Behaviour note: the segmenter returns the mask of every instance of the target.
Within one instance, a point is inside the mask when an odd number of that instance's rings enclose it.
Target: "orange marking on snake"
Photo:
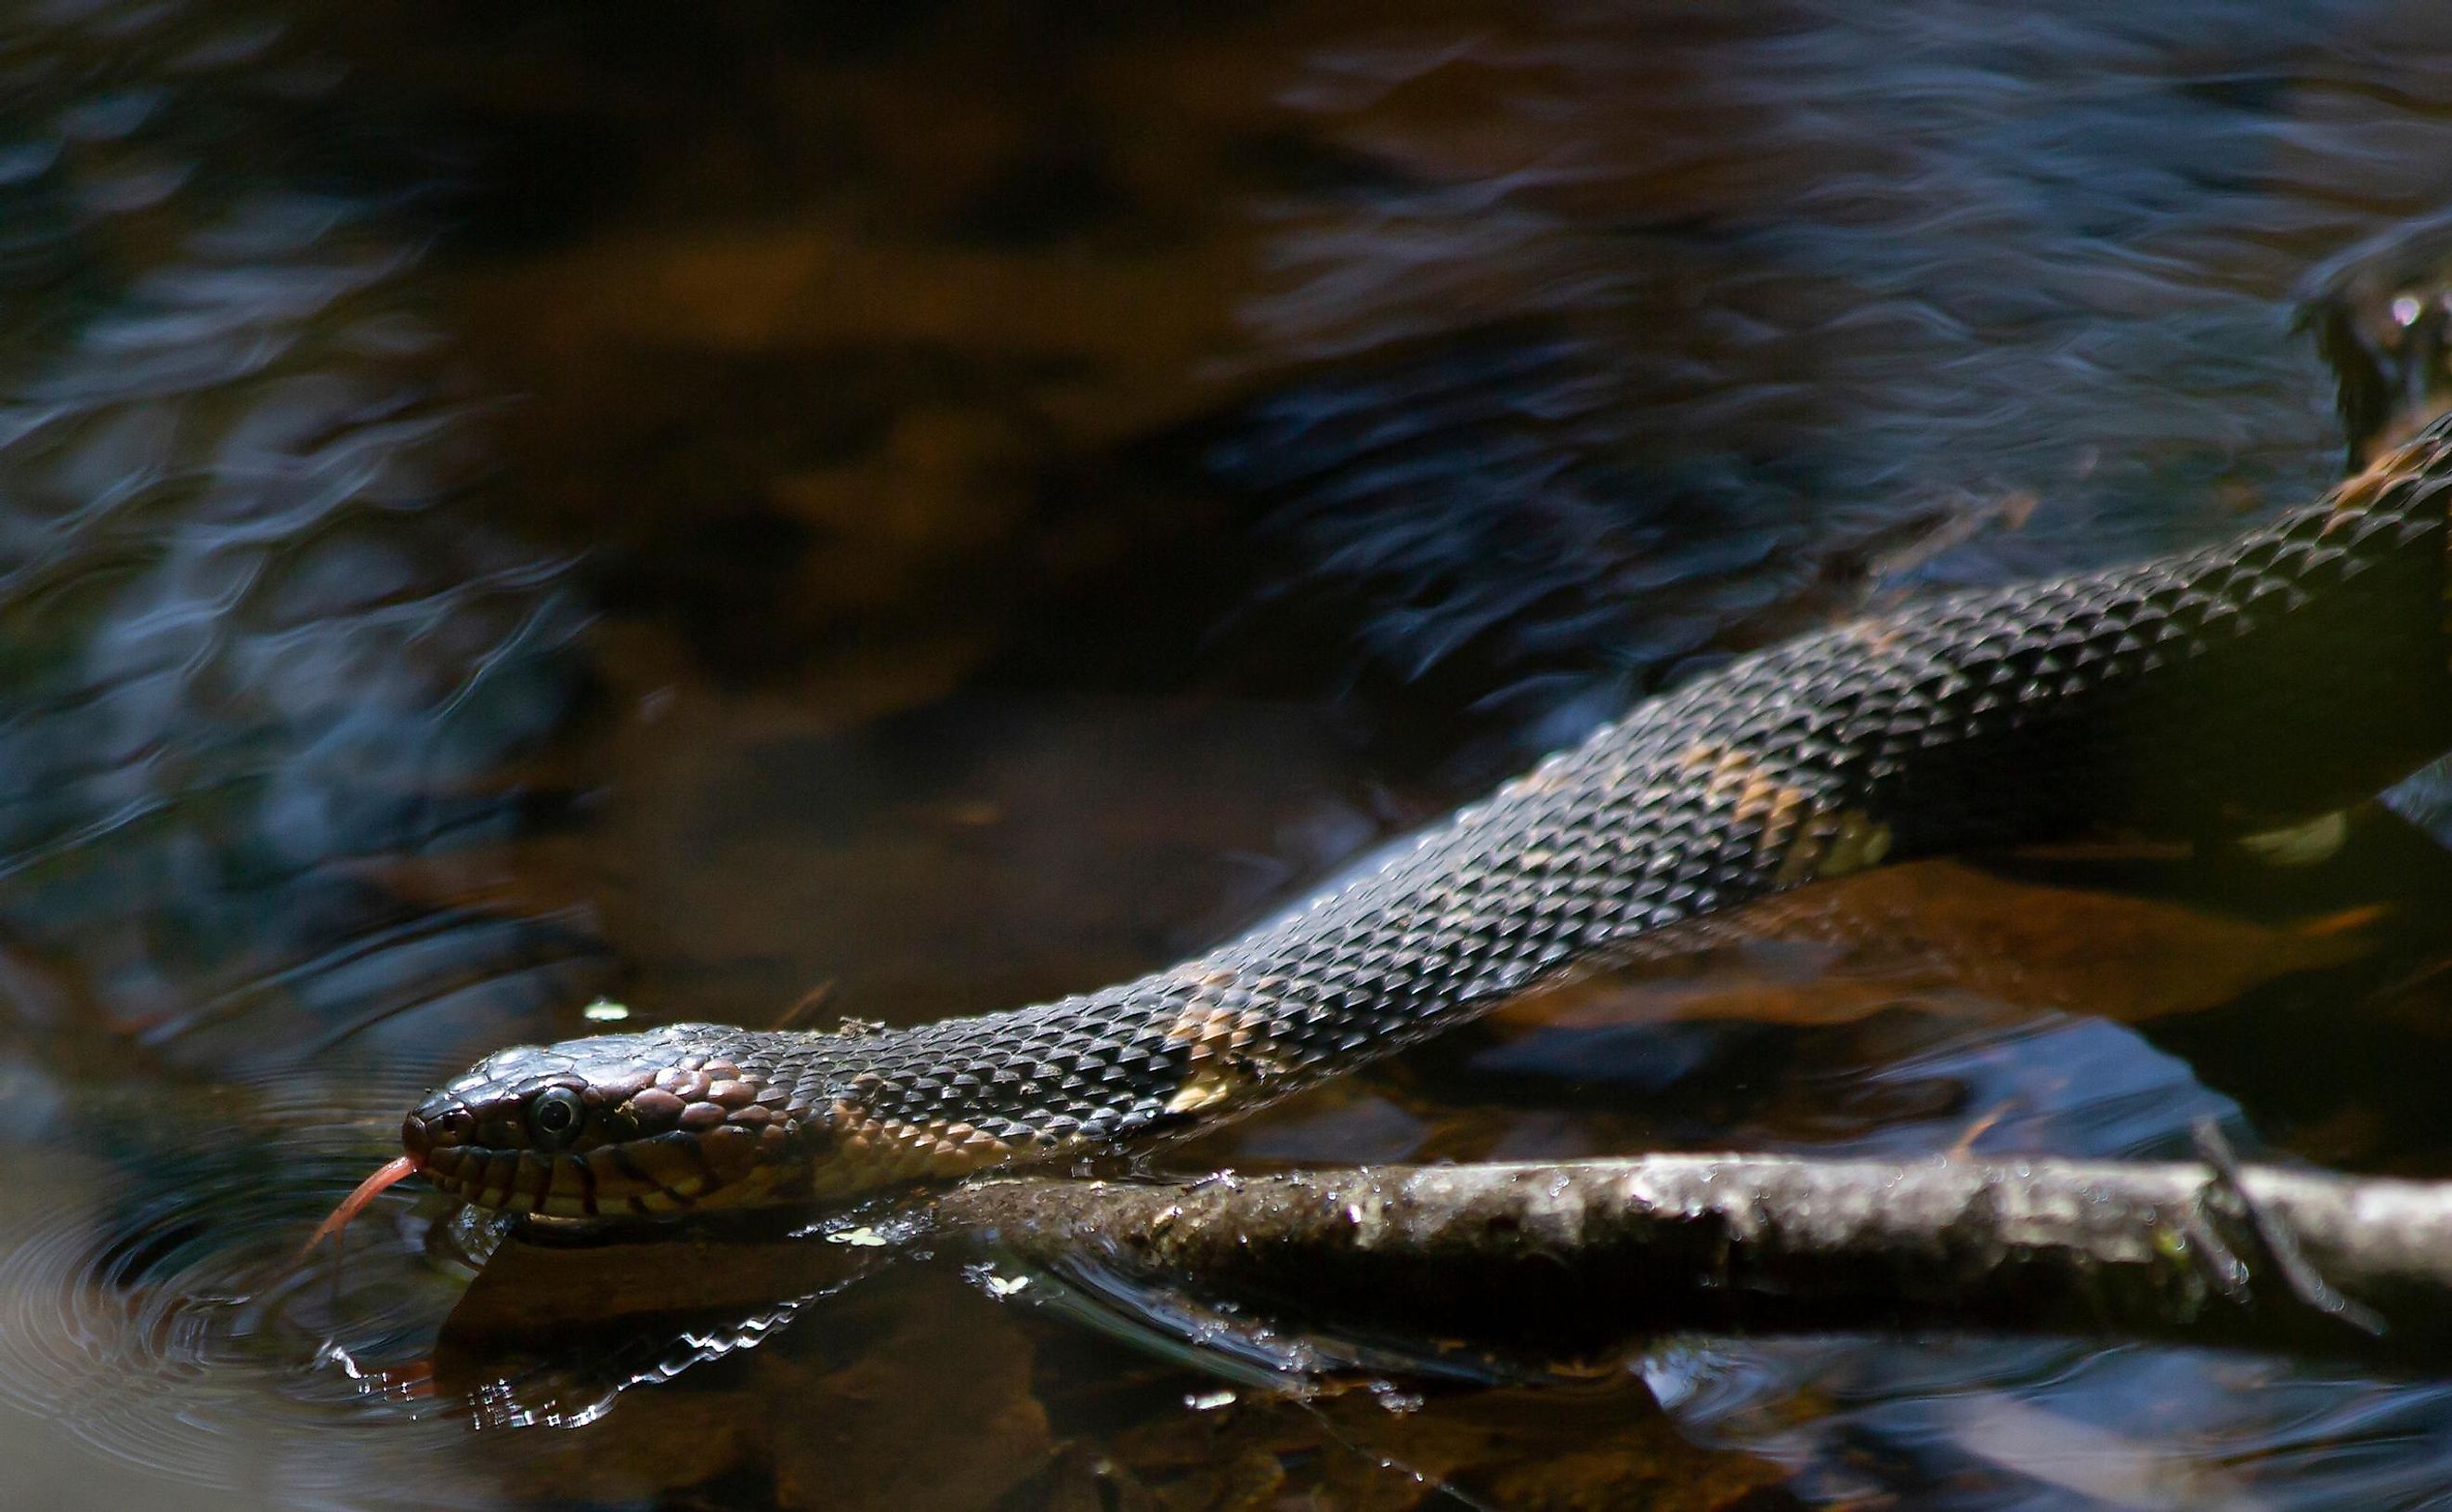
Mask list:
[[[968,1124],[939,1121],[917,1123],[878,1117],[854,1105],[838,1100],[832,1109],[836,1139],[831,1154],[812,1170],[817,1196],[840,1195],[870,1189],[875,1186],[910,1180],[957,1178],[1011,1160],[1038,1147],[990,1136]]]

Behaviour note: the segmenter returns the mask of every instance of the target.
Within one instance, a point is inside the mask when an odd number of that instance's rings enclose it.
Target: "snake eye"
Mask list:
[[[564,1087],[553,1087],[541,1091],[529,1106],[528,1120],[537,1146],[554,1149],[566,1143],[577,1133],[583,1118],[583,1107],[578,1092]]]

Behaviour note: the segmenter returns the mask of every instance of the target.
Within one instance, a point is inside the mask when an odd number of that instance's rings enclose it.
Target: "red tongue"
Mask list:
[[[404,1154],[386,1164],[362,1182],[323,1222],[302,1247],[301,1258],[327,1237],[337,1237],[355,1217],[383,1190],[419,1170],[423,1163],[416,1156]]]

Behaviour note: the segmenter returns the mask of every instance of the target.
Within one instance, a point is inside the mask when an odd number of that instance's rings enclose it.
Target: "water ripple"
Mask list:
[[[461,1432],[424,1384],[424,1355],[462,1280],[423,1261],[423,1222],[405,1200],[383,1203],[339,1266],[298,1253],[318,1214],[353,1184],[409,1089],[394,1082],[346,1094],[292,1082],[187,1090],[48,1084],[49,1148],[13,1146],[0,1161],[0,1211],[13,1243],[0,1258],[0,1403],[57,1424],[98,1455],[134,1469],[208,1487],[263,1490],[270,1463],[286,1496],[306,1497],[373,1483],[367,1462],[450,1447]],[[436,1504],[484,1504],[481,1486],[451,1472],[433,1472]],[[4,1080],[13,1100],[46,1090],[43,1074],[20,1062]]]

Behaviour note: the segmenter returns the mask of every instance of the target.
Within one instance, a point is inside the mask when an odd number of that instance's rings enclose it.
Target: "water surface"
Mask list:
[[[207,1507],[2422,1505],[2445,1478],[2452,1415],[2443,1382],[2201,1351],[1978,1340],[1678,1341],[1563,1385],[1388,1383],[1295,1403],[1005,1301],[949,1260],[816,1242],[758,1251],[759,1284],[704,1315],[580,1318],[524,1339],[445,1327],[487,1239],[404,1187],[356,1228],[338,1270],[295,1256],[312,1222],[380,1159],[417,1090],[493,1046],[579,1031],[599,993],[647,1020],[772,1021],[822,983],[826,1011],[902,1024],[1097,985],[1194,950],[1274,910],[1645,691],[1860,603],[2207,540],[2333,476],[2342,439],[2292,289],[2326,255],[2452,204],[2452,23],[2387,0],[1998,3],[1284,6],[1212,17],[1136,7],[313,9],[26,2],[0,33],[0,1446],[29,1504]],[[2452,825],[2423,780],[2311,869],[2211,862],[1922,872],[1780,913],[1750,942],[1558,996],[1169,1155],[1181,1168],[1404,1158],[1531,1158],[1678,1148],[2173,1156],[2207,1115],[2245,1149],[2356,1169],[2442,1174],[2452,1147],[2440,1095]]]

